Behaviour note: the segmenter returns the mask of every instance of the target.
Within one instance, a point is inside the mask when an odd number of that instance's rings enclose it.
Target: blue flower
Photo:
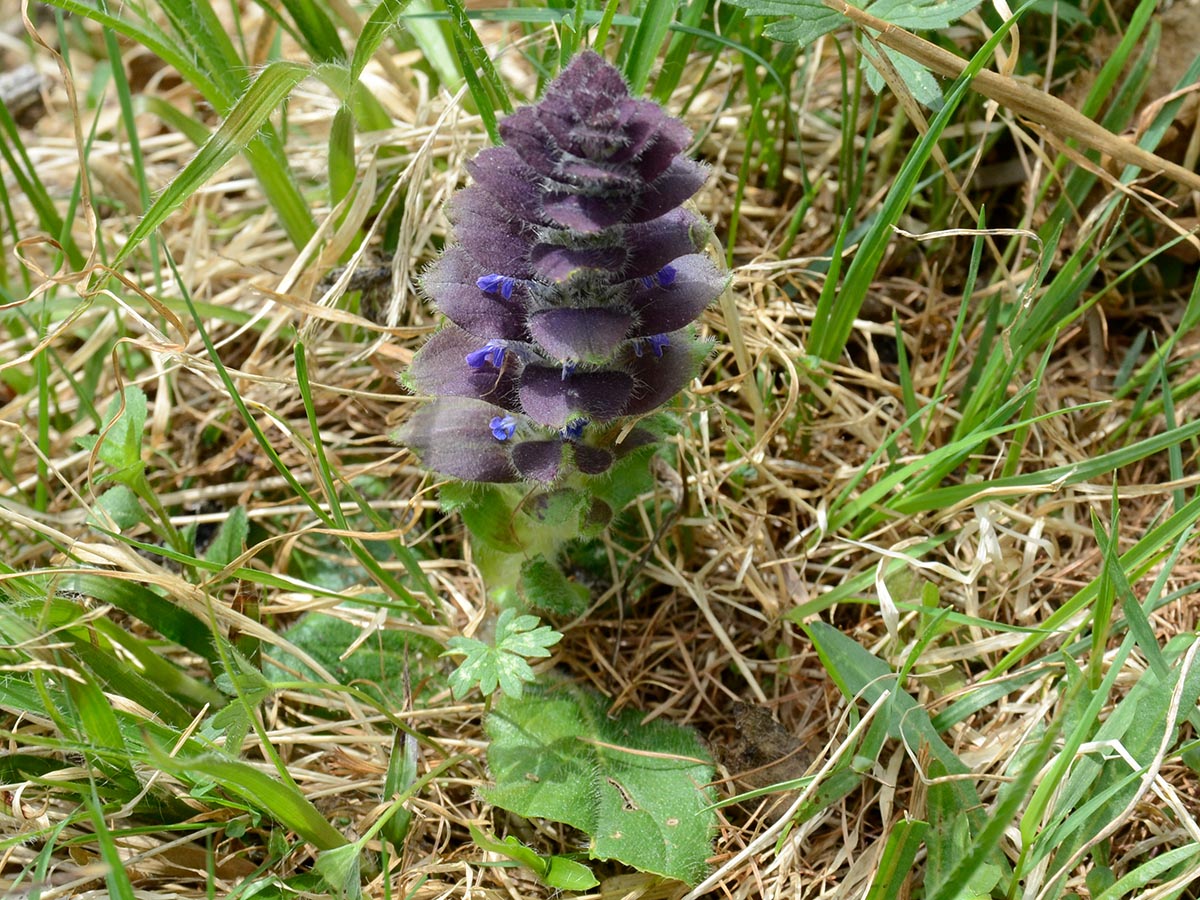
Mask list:
[[[650,336],[646,338],[640,338],[633,341],[633,348],[635,355],[639,358],[643,356],[645,343],[649,343],[654,356],[660,359],[663,355],[664,349],[670,346],[670,339],[668,335],[664,334],[660,334]]]
[[[502,368],[507,351],[502,342],[492,340],[488,342],[481,348],[466,355],[465,360],[472,369],[480,369],[489,364],[498,369]]]
[[[491,294],[500,293],[505,300],[511,299],[517,279],[499,274],[488,274],[478,278],[476,284],[483,291]]]
[[[583,418],[571,420],[561,431],[561,435],[564,440],[573,441],[577,441],[582,435],[584,430],[588,423],[588,419]]]
[[[489,427],[494,438],[499,441],[505,441],[513,437],[516,430],[516,422],[513,416],[494,416],[489,423]]]
[[[652,275],[643,276],[640,280],[644,288],[649,289],[655,286],[668,287],[674,282],[678,271],[672,266],[668,264],[663,266],[659,271]]]

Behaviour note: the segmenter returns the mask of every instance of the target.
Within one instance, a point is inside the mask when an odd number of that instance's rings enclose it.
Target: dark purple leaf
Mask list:
[[[537,365],[527,365],[522,373],[519,392],[522,409],[531,419],[549,428],[561,429],[572,419],[582,416],[602,422],[621,415],[634,387],[634,380],[624,372],[610,371],[576,373],[564,376],[561,369]]]
[[[598,55],[590,51],[579,54],[549,87],[537,107],[540,121],[562,149],[578,156],[594,159],[603,159],[617,147],[623,137],[617,129],[620,122],[619,103],[628,96],[628,89],[619,73]]]
[[[724,290],[727,280],[707,256],[700,254],[689,254],[673,261],[671,265],[675,272],[675,277],[671,284],[665,287],[654,281],[649,285],[639,284],[631,296],[630,305],[638,312],[638,322],[630,337],[645,336],[675,331],[693,322],[714,299]]]
[[[629,370],[635,381],[632,395],[624,411],[625,416],[640,415],[651,412],[666,403],[685,387],[698,372],[700,364],[707,349],[706,345],[699,345],[683,331],[669,334],[671,345],[660,358],[651,353],[645,353],[640,357],[632,357],[629,361]]]
[[[641,156],[655,139],[658,132],[666,118],[666,114],[656,103],[631,99],[627,97],[618,102],[618,127],[624,138],[623,146],[608,157],[608,162],[625,166],[633,170],[637,168],[627,165]]]
[[[630,222],[642,222],[662,216],[689,198],[704,184],[708,173],[707,168],[696,162],[682,157],[676,157],[664,173],[644,187],[629,218]]]
[[[505,300],[500,293],[488,293],[478,288],[477,281],[485,272],[460,248],[452,248],[424,272],[420,280],[421,286],[430,299],[452,322],[475,335],[510,340],[525,340],[524,311],[521,301],[523,293],[514,292],[512,299]]]
[[[581,523],[584,528],[595,530],[602,529],[608,525],[613,516],[612,508],[607,502],[594,497],[587,510],[581,518]]]
[[[628,214],[630,202],[628,197],[596,197],[580,194],[554,191],[547,194],[543,202],[543,213],[546,219],[557,225],[587,234],[597,232],[617,224],[624,220]]]
[[[526,441],[515,444],[512,449],[512,461],[523,477],[545,483],[553,482],[558,476],[562,465],[563,445],[561,439],[550,440]]]
[[[707,238],[707,224],[694,214],[682,209],[676,209],[656,219],[628,226],[625,232],[628,262],[622,273],[625,278],[643,277],[656,274],[663,266],[682,256],[695,253],[702,248]]]
[[[574,454],[576,467],[583,473],[589,475],[596,475],[601,474],[609,469],[613,462],[613,454],[606,450],[582,444],[576,444],[572,447]]]
[[[560,151],[549,132],[540,122],[535,107],[528,106],[519,108],[512,114],[501,120],[499,124],[499,131],[505,143],[518,153],[524,163],[543,175],[552,175],[560,155]]]
[[[639,153],[636,162],[636,169],[644,181],[653,181],[666,172],[673,162],[690,142],[692,137],[690,129],[680,120],[667,117],[660,111],[660,123],[653,137]]]
[[[530,278],[529,253],[536,239],[536,231],[533,226],[511,215],[482,187],[476,186],[457,191],[448,206],[448,213],[455,226],[455,234],[459,242],[477,264],[484,270],[523,279]]]
[[[540,244],[533,248],[530,258],[535,274],[543,280],[560,284],[569,280],[584,270],[598,270],[616,273],[623,270],[627,253],[620,247],[575,248],[548,244]]]
[[[489,423],[495,416],[505,416],[505,411],[482,401],[458,398],[438,400],[417,408],[395,434],[395,439],[412,450],[424,466],[437,472],[467,481],[501,483],[517,481],[518,477],[510,461],[508,444],[494,439]]]
[[[540,176],[536,171],[524,163],[518,153],[510,147],[497,147],[484,150],[466,165],[468,170],[479,185],[507,212],[529,222],[538,222],[541,217],[541,201]]]
[[[630,453],[647,445],[656,443],[659,439],[654,433],[642,428],[635,428],[628,432],[620,443],[613,443],[609,445],[617,458],[622,458]]]
[[[471,397],[511,409],[516,407],[516,371],[515,358],[502,371],[490,366],[472,368],[465,358],[481,348],[480,339],[451,324],[435,333],[415,356],[408,372],[409,379],[415,389],[429,395]],[[516,354],[507,354],[512,359]]]
[[[609,359],[626,336],[632,324],[632,317],[618,310],[600,307],[547,309],[533,313],[529,319],[529,330],[534,340],[553,358],[560,360],[600,362]]]

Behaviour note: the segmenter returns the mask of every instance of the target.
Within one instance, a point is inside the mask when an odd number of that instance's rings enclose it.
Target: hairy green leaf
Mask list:
[[[572,685],[563,683],[529,689],[523,699],[501,698],[484,725],[492,740],[487,756],[494,785],[481,791],[487,801],[526,817],[541,817],[568,824],[589,834],[591,858],[614,859],[642,870],[694,884],[704,876],[716,823],[713,791],[706,787],[715,772],[698,737],[691,731],[663,722],[642,723],[642,713],[632,709],[610,716],[607,699]]]
[[[589,593],[586,587],[569,580],[559,567],[542,555],[523,563],[521,570],[521,590],[526,600],[533,608],[563,616],[577,616],[584,612],[588,606]]]

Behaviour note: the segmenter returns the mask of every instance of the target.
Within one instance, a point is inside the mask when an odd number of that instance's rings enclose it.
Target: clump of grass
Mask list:
[[[447,239],[441,208],[500,110],[532,96],[590,36],[636,85],[687,118],[713,174],[695,204],[713,223],[736,282],[704,322],[718,348],[677,413],[681,425],[652,482],[607,536],[579,551],[571,576],[591,593],[585,619],[557,621],[556,671],[643,717],[697,727],[718,755],[732,740],[734,701],[766,705],[814,759],[782,819],[756,814],[757,799],[724,806],[705,890],[738,897],[867,893],[871,896],[1166,896],[1193,890],[1200,836],[1187,799],[1195,789],[1195,486],[1196,286],[1187,194],[1048,135],[959,85],[919,131],[913,105],[868,90],[849,42],[830,37],[801,51],[771,42],[745,10],[649,3],[621,16],[614,5],[437,14],[387,3],[352,20],[321,4],[120,7],[59,3],[34,40],[8,50],[50,74],[53,115],[26,129],[0,118],[4,347],[0,371],[0,635],[0,729],[7,742],[3,890],[52,897],[87,891],[241,895],[292,890],[432,897],[478,887],[517,896],[550,896],[532,870],[475,843],[470,834],[514,835],[541,860],[578,854],[578,834],[554,824],[513,822],[484,803],[483,704],[452,698],[440,651],[484,616],[486,593],[458,520],[437,510],[427,478],[385,437],[413,408],[394,382],[434,323],[414,291],[414,276]],[[1080,109],[1115,132],[1138,122],[1148,150],[1167,134],[1177,107],[1143,95],[1159,32],[1152,4],[1140,4]],[[1024,14],[1016,75],[1039,74],[1052,46],[1063,78],[1111,21]],[[603,892],[655,891],[651,876],[597,867]],[[973,65],[995,65],[983,47],[1002,22],[966,19]],[[372,302],[370,268],[387,300]]]

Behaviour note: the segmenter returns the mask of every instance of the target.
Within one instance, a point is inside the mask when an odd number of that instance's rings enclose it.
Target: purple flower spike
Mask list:
[[[423,273],[419,285],[447,323],[417,355],[403,381],[410,389],[434,396],[434,402],[417,409],[399,435],[430,469],[468,481],[519,481],[575,489],[653,437],[646,428],[632,428],[632,420],[655,412],[697,375],[709,347],[696,338],[693,324],[729,282],[705,252],[712,230],[706,221],[681,206],[707,179],[707,167],[684,156],[693,139],[690,130],[656,103],[632,97],[620,72],[589,50],[576,57],[535,104],[518,109],[498,123],[503,146],[485,149],[466,165],[474,183],[454,194],[446,209],[455,232],[443,256]]]
[[[495,439],[502,442],[512,438],[516,430],[516,420],[511,416],[493,416],[489,423],[489,427]]]

